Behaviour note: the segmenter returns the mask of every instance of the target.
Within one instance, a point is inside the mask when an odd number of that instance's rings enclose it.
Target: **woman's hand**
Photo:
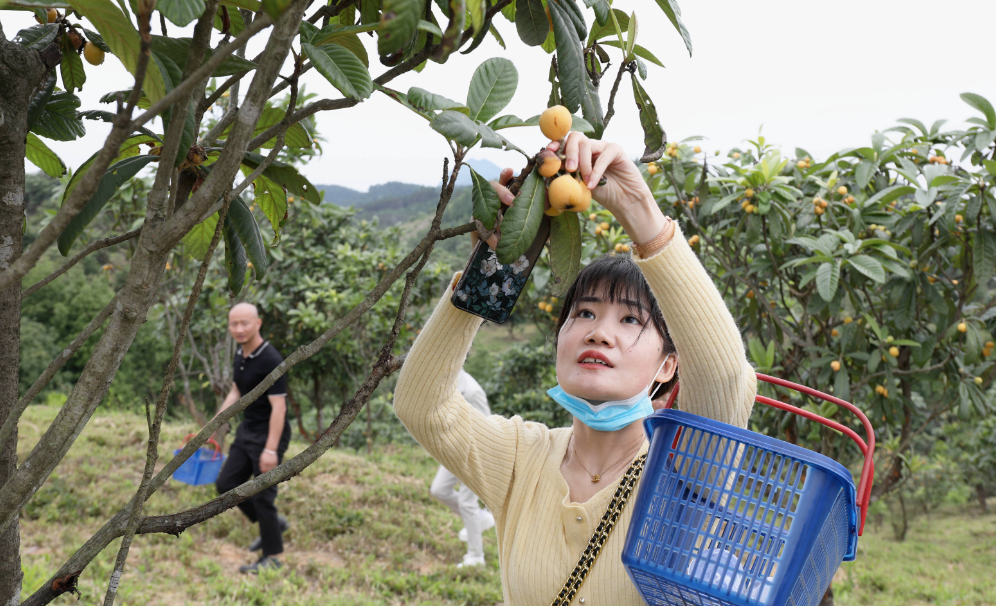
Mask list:
[[[664,227],[665,219],[638,168],[625,154],[624,150],[618,144],[589,139],[581,133],[571,131],[565,145],[565,170],[572,171],[580,169],[581,175],[595,199],[609,210],[636,244],[644,244],[656,237]],[[556,152],[559,148],[559,142],[551,142],[546,149]],[[597,185],[604,175],[606,179],[605,185]]]

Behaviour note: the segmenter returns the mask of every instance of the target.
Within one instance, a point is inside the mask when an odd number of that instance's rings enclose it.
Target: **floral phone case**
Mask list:
[[[485,242],[479,241],[453,293],[451,300],[454,306],[462,310],[498,324],[504,323],[508,318],[549,236],[550,228],[550,217],[544,216],[536,237],[525,254],[512,264],[503,265],[498,262],[495,251],[491,250]]]

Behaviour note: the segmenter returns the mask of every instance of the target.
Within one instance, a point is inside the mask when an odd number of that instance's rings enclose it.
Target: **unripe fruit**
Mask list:
[[[983,383],[983,379],[980,377],[975,377],[974,379],[974,383],[977,385],[981,386]]]
[[[890,335],[889,334],[886,338],[886,342],[888,343],[892,343],[894,341],[894,337]]]
[[[93,43],[88,41],[84,46],[83,55],[87,62],[95,66],[102,64],[105,57],[105,52]]]
[[[839,331],[835,328],[831,330],[831,335],[832,337],[836,337],[839,336]]]
[[[588,216],[589,220],[593,221],[597,220],[597,214],[593,213]]]
[[[547,178],[552,177],[558,173],[561,167],[562,163],[557,154],[549,150],[545,150],[540,153],[538,158],[539,166],[538,171],[541,176]]]
[[[604,231],[608,231],[610,228],[610,224],[607,222],[603,222],[598,226]]]
[[[838,187],[837,192],[838,194],[842,196],[847,195],[848,191],[847,187],[842,185],[843,186]]]
[[[899,348],[895,346],[894,346],[889,349],[889,354],[893,357],[898,357],[899,353]]]
[[[574,210],[580,206],[582,193],[581,188],[576,180],[570,175],[565,174],[558,177],[551,182],[548,191],[548,197],[551,207],[561,211],[568,210]]]
[[[740,153],[738,152],[733,152],[732,157],[735,159],[739,159],[740,157]]]
[[[539,119],[539,124],[542,134],[551,140],[558,141],[564,138],[570,131],[572,123],[572,115],[562,104],[546,109],[541,115]]]
[[[696,153],[696,154],[701,152],[702,151],[700,146],[696,146],[693,148],[693,152]]]
[[[745,190],[744,195],[747,199],[753,197],[754,193],[753,189],[749,188]]]
[[[558,298],[556,297],[551,297],[550,299],[551,303],[556,303],[558,302]]]
[[[836,360],[835,360],[831,362],[831,366],[832,370],[836,372],[840,370],[841,366],[840,362]]]
[[[967,324],[964,322],[962,322],[957,325],[957,330],[962,333],[966,333],[967,331]]]
[[[655,175],[658,171],[658,166],[654,163],[652,163],[648,165],[647,169],[649,174],[651,175]]]

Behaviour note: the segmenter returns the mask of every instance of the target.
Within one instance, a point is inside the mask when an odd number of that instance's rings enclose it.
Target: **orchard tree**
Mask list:
[[[440,224],[467,151],[476,145],[518,150],[500,131],[537,124],[538,119],[499,115],[514,93],[519,80],[512,62],[498,56],[484,61],[471,80],[465,103],[414,86],[405,93],[387,87],[399,75],[424,69],[429,61],[443,64],[453,52],[471,53],[490,35],[504,46],[501,23],[512,22],[521,41],[551,55],[550,105],[563,104],[575,117],[574,124],[599,138],[614,114],[615,91],[629,73],[646,137],[648,161],[660,157],[665,141],[653,104],[640,81],[647,78],[647,63],[661,64],[646,48],[637,45],[638,17],[612,9],[608,0],[585,0],[587,12],[573,0],[456,0],[435,3],[418,0],[339,0],[314,6],[310,0],[138,0],[0,0],[0,9],[33,12],[39,24],[14,32],[0,30],[0,377],[0,604],[20,603],[18,513],[57,466],[91,418],[157,299],[167,264],[179,250],[201,261],[188,294],[174,298],[173,353],[156,400],[148,404],[149,435],[146,461],[135,497],[72,556],[25,604],[45,604],[74,588],[89,562],[114,539],[123,537],[103,603],[113,603],[134,534],[178,533],[295,474],[318,458],[353,420],[381,379],[398,368],[403,359],[393,354],[415,281],[437,241],[477,230],[483,237],[501,236],[499,255],[506,260],[535,229],[547,201],[532,161],[515,187],[530,186],[502,226],[503,210],[490,186],[475,175],[475,223],[445,228]],[[250,263],[253,278],[264,283],[278,242],[261,237],[260,221],[277,237],[286,226],[290,195],[303,204],[321,204],[321,194],[285,160],[315,145],[307,126],[318,111],[345,111],[375,94],[385,94],[421,116],[452,143],[453,165],[444,164],[440,200],[432,223],[420,243],[366,283],[369,289],[349,307],[337,307],[312,342],[296,349],[262,384],[212,421],[155,475],[161,425],[191,320],[215,249],[223,242],[228,289],[234,298],[244,288]],[[392,323],[356,391],[312,446],[275,469],[193,510],[160,516],[144,516],[144,503],[217,428],[248,405],[283,373],[310,357],[367,313],[405,275]],[[126,277],[110,302],[52,362],[22,397],[18,398],[19,313],[23,278],[53,244],[70,259],[48,282],[94,251],[133,239]],[[59,208],[23,250],[25,158],[53,177],[69,170],[44,140],[66,141],[84,137],[86,120],[105,121],[113,125],[105,141],[92,141],[96,154],[72,171]],[[92,352],[60,412],[18,467],[15,452],[20,415],[61,366],[99,330]],[[144,169],[154,173],[137,225],[93,238],[91,223],[115,192]],[[88,66],[119,60],[135,80],[123,90],[104,90],[101,107],[82,110],[75,92],[86,85]],[[305,102],[300,86],[316,73],[331,83],[343,97]],[[579,239],[577,215],[566,214],[555,231],[558,249]],[[657,2],[692,52],[675,0]],[[374,78],[362,33],[374,33],[382,72]],[[577,249],[554,255],[565,263],[560,282],[577,269]],[[245,55],[246,42],[265,31],[265,49],[250,60]],[[600,82],[614,60],[616,72],[603,110]],[[168,37],[167,28],[194,24],[191,37]],[[230,102],[221,116],[213,118],[208,109],[226,95]]]

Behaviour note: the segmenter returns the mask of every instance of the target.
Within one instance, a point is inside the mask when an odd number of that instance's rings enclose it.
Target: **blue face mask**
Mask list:
[[[653,379],[648,386],[632,397],[624,400],[607,401],[600,404],[594,405],[582,398],[567,393],[559,384],[546,392],[550,397],[583,423],[594,430],[609,432],[619,430],[652,414],[653,410],[650,388],[653,384]],[[670,354],[665,358],[654,377],[659,373]]]

